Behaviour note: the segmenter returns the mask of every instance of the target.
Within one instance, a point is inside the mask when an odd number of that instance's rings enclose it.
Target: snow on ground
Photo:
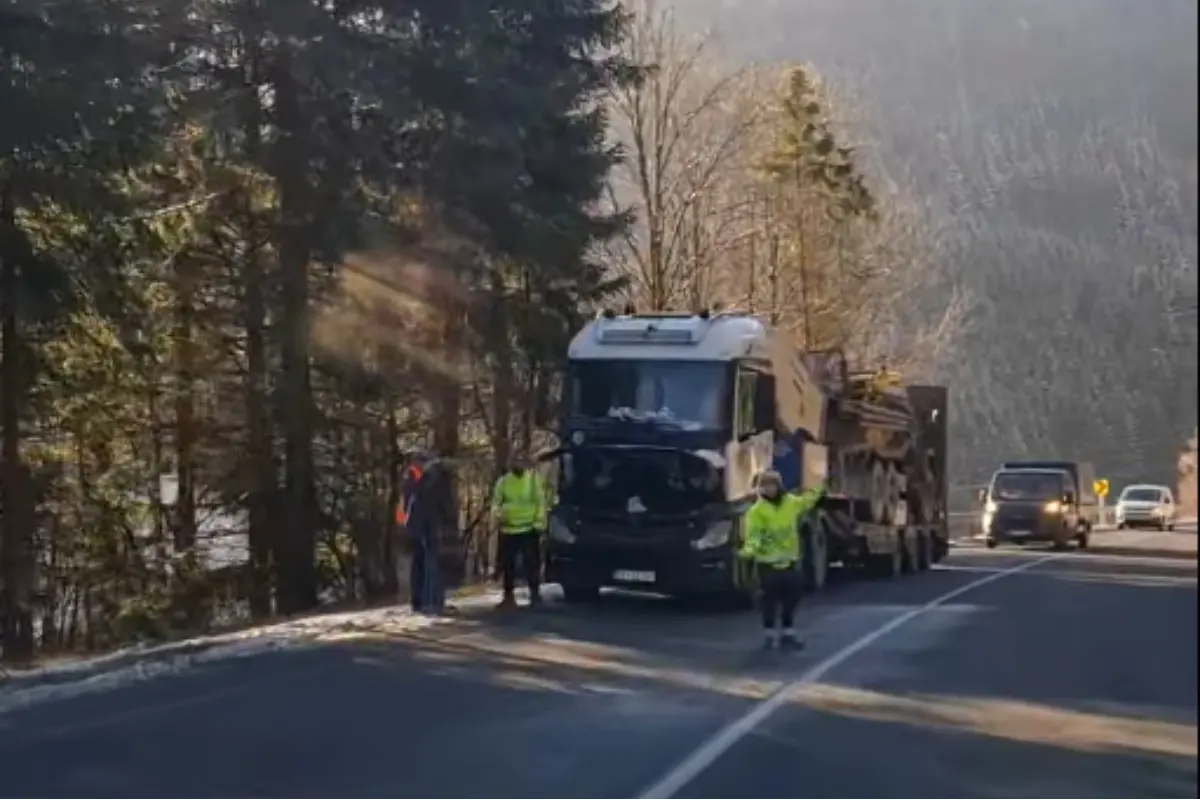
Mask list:
[[[454,622],[454,617],[437,617],[415,614],[406,608],[387,608],[316,616],[224,634],[190,639],[157,646],[129,648],[102,656],[43,667],[14,674],[6,682],[0,674],[0,716],[34,705],[117,689],[130,684],[182,673],[203,665],[225,660],[256,657],[264,654],[343,641],[409,633]],[[455,601],[455,605],[462,610],[495,602],[496,597],[485,594]]]

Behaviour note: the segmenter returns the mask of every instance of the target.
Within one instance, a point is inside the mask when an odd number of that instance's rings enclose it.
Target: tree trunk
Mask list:
[[[465,315],[457,301],[450,297],[446,303],[440,339],[447,351],[444,365],[446,372],[436,376],[436,386],[433,406],[435,410],[434,435],[434,448],[439,455],[452,458],[457,455],[460,446],[459,431],[461,418],[462,390],[458,368],[461,359],[462,327],[465,323]]]
[[[195,548],[197,532],[194,452],[197,436],[195,417],[195,397],[194,296],[190,266],[186,262],[177,265],[176,277],[177,307],[176,311],[175,352],[178,385],[176,391],[176,447],[178,490],[176,509],[174,545],[177,555]]]
[[[300,103],[300,89],[292,74],[291,59],[287,49],[282,47],[275,65],[274,81],[276,120],[279,131],[273,167],[279,195],[280,217],[277,231],[283,313],[280,320],[282,383],[279,400],[284,433],[285,461],[285,511],[288,523],[277,560],[279,610],[288,615],[317,607],[318,593],[315,551],[317,520],[312,446],[313,430],[313,407],[309,359],[309,280],[310,245],[308,235],[310,191],[307,181],[308,157]]]
[[[28,252],[27,243],[15,224],[15,209],[6,190],[0,201],[0,507],[3,511],[0,530],[0,645],[4,661],[25,662],[34,656],[34,645],[32,597],[34,588],[33,513],[28,485],[28,471],[22,459],[20,421],[29,388],[29,376],[24,357],[26,346],[20,324],[18,295],[21,265]]]
[[[515,385],[511,355],[506,347],[508,340],[508,323],[503,310],[504,294],[503,277],[493,273],[492,280],[493,305],[491,318],[492,328],[491,345],[497,349],[493,357],[494,368],[492,441],[493,453],[498,471],[506,468],[511,459],[511,434],[512,408]]]
[[[245,390],[245,414],[248,436],[248,541],[250,554],[248,598],[252,617],[257,620],[270,616],[272,609],[272,552],[281,538],[280,522],[272,512],[278,490],[273,446],[274,428],[269,402],[265,282],[261,248],[263,231],[259,227],[253,195],[248,191],[242,195],[242,212],[249,229],[249,238],[242,267],[243,323],[246,332],[247,370]],[[261,133],[263,116],[259,92],[257,37],[251,34],[253,51],[247,55],[245,82],[241,90],[243,127],[247,136],[247,153],[252,161],[261,163],[262,153]]]
[[[390,596],[396,596],[399,592],[397,547],[400,534],[400,527],[395,513],[402,500],[403,461],[399,445],[399,430],[395,401],[390,401],[386,417],[388,469],[387,512],[382,544],[383,574],[383,592]]]

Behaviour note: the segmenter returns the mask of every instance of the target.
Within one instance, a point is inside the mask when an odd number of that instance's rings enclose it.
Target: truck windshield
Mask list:
[[[1160,502],[1162,495],[1161,490],[1152,488],[1128,488],[1121,493],[1120,501],[1146,502]]]
[[[721,428],[726,382],[726,364],[719,362],[651,360],[647,359],[603,360],[577,360],[570,365],[570,412],[574,415],[596,418],[607,417],[672,422],[688,427]]]
[[[994,477],[990,495],[993,500],[1003,501],[1007,500],[1014,501],[1026,500],[1035,501],[1057,498],[1068,488],[1064,475],[1053,473],[1023,472],[1001,472]]]
[[[703,458],[681,451],[621,447],[578,450],[563,456],[559,488],[560,497],[594,516],[617,517],[629,514],[682,514],[697,511],[710,503],[721,499],[723,486],[720,472]]]

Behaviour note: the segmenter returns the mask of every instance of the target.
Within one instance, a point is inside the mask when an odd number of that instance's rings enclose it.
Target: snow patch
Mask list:
[[[274,652],[318,646],[324,644],[408,633],[454,622],[456,617],[438,617],[416,614],[405,608],[386,608],[317,616],[252,628],[231,633],[190,639],[163,645],[132,647],[98,657],[48,666],[15,675],[9,685],[0,682],[0,716],[34,705],[108,691],[149,680],[183,673],[202,665],[235,659],[251,658]],[[454,603],[460,609],[495,602],[495,598],[487,594]]]

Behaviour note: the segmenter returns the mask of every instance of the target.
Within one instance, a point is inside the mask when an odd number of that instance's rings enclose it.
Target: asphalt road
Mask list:
[[[449,626],[406,638],[336,645],[221,664],[103,694],[36,706],[0,717],[0,783],[9,797],[638,797],[1197,797],[1197,568],[1190,558],[958,549],[942,569],[889,582],[854,582],[834,587],[804,607],[805,652],[785,656],[757,654],[758,632],[751,613],[694,609],[633,597],[610,597],[596,610],[553,606],[540,612],[470,613]]]

